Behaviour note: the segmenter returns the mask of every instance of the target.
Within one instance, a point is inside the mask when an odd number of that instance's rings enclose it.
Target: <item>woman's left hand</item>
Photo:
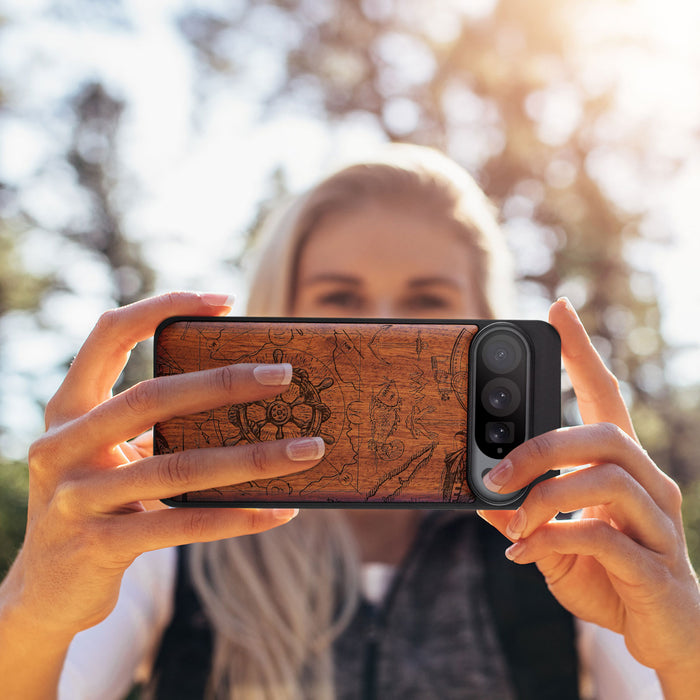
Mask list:
[[[516,491],[551,469],[577,468],[536,484],[517,511],[484,511],[479,514],[516,543],[507,550],[507,556],[518,563],[535,563],[544,576],[551,592],[573,615],[623,634],[629,651],[638,661],[656,670],[668,697],[688,697],[700,687],[700,588],[688,556],[681,516],[681,494],[677,484],[658,468],[638,442],[616,378],[605,367],[568,300],[559,300],[550,308],[550,321],[561,335],[563,360],[575,391],[584,425],[556,430],[534,438],[517,447],[484,479],[488,487],[504,493]],[[581,509],[581,518],[567,521],[552,520],[558,512],[568,512]]]

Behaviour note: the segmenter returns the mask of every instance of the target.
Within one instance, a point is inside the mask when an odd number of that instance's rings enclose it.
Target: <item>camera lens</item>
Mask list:
[[[481,393],[481,400],[484,407],[491,414],[500,417],[506,416],[516,411],[520,404],[521,400],[521,393],[516,383],[509,379],[504,377],[497,377],[486,383]]]
[[[514,439],[514,424],[511,422],[488,422],[486,425],[486,438],[487,442],[492,443],[503,444],[512,443]]]
[[[486,341],[482,354],[483,360],[488,369],[496,373],[502,374],[510,372],[516,368],[520,362],[522,357],[522,350],[520,344],[515,338],[500,332]]]
[[[510,392],[505,387],[499,387],[493,390],[489,396],[489,402],[492,407],[497,410],[502,410],[510,405],[512,397]]]

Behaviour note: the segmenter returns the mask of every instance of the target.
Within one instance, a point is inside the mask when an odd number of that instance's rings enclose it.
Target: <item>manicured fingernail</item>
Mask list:
[[[267,386],[281,386],[290,384],[292,376],[292,366],[288,363],[278,363],[274,364],[259,365],[254,368],[253,372],[256,379],[260,384]]]
[[[494,492],[500,492],[501,488],[508,482],[512,474],[513,468],[510,460],[504,460],[496,467],[484,476],[484,484],[486,488]]]
[[[505,551],[505,557],[512,561],[515,561],[525,553],[526,547],[525,542],[519,541],[509,546]]]
[[[302,438],[291,441],[287,443],[286,450],[288,457],[293,461],[301,461],[316,460],[322,457],[325,451],[325,444],[322,438],[318,437]]]
[[[206,304],[213,307],[227,307],[232,308],[235,302],[235,296],[233,295],[210,293],[200,293],[199,296],[202,301]]]
[[[578,315],[571,302],[566,296],[561,296],[557,301],[563,302],[566,309],[572,316],[578,320]]]
[[[273,515],[275,519],[282,521],[288,521],[292,519],[298,515],[300,509],[292,508],[274,508],[273,511]]]
[[[527,517],[525,513],[522,509],[517,510],[506,528],[506,532],[507,536],[514,540],[518,540],[522,534],[527,524]]]

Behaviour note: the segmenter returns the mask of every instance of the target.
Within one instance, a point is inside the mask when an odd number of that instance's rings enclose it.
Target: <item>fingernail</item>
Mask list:
[[[302,438],[287,443],[286,450],[288,457],[293,461],[301,461],[316,460],[322,457],[325,451],[325,444],[322,438],[318,437]]]
[[[523,555],[526,549],[525,542],[519,541],[509,546],[505,551],[505,555],[509,560],[514,561]]]
[[[292,508],[274,508],[273,511],[273,515],[275,519],[282,521],[288,521],[292,519],[298,515],[300,509]]]
[[[282,386],[290,383],[292,376],[292,366],[288,363],[278,363],[274,364],[259,365],[254,368],[253,372],[256,379],[260,384],[267,386]]]
[[[527,524],[527,517],[525,513],[522,509],[518,509],[506,528],[506,532],[507,536],[514,540],[518,540],[522,534]]]
[[[209,306],[218,307],[225,307],[232,308],[235,302],[235,296],[233,295],[210,293],[200,293],[199,296],[202,301]]]
[[[557,301],[563,302],[566,309],[573,317],[577,319],[579,318],[577,313],[569,299],[565,296],[561,296],[563,297],[559,297]]]
[[[496,467],[484,476],[484,484],[486,488],[494,492],[499,492],[504,485],[508,482],[512,474],[513,468],[510,460],[504,460]]]

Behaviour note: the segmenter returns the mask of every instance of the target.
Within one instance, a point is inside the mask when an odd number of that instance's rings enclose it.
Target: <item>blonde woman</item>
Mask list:
[[[248,480],[252,472],[274,476],[306,468],[322,457],[323,444],[314,438],[200,451],[178,456],[149,457],[147,438],[125,441],[162,418],[224,404],[269,397],[284,390],[290,371],[280,366],[238,366],[204,374],[153,379],[112,398],[111,390],[132,345],[148,337],[161,319],[172,314],[225,314],[229,301],[218,295],[177,294],[144,301],[103,315],[47,409],[47,433],[31,448],[29,520],[24,547],[0,588],[0,665],[7,697],[52,697],[61,682],[61,697],[122,697],[142,662],[153,664],[150,692],[155,697],[285,698],[430,697],[481,698],[576,697],[578,692],[572,615],[579,619],[579,651],[601,696],[636,697],[658,679],[666,698],[693,698],[700,681],[700,591],[684,545],[678,488],[639,447],[615,378],[606,370],[566,300],[554,303],[549,316],[561,335],[564,361],[577,393],[584,425],[537,437],[513,451],[491,475],[490,488],[511,492],[553,467],[584,467],[537,486],[518,511],[482,513],[490,525],[468,513],[427,514],[410,510],[294,513],[288,510],[165,510],[152,501],[189,490]],[[247,309],[252,314],[382,317],[481,317],[507,314],[512,277],[495,220],[486,199],[463,169],[431,150],[405,146],[376,161],[342,170],[293,203],[267,227]],[[555,512],[584,509],[580,520],[552,523]],[[196,541],[209,543],[174,550],[167,547]]]

